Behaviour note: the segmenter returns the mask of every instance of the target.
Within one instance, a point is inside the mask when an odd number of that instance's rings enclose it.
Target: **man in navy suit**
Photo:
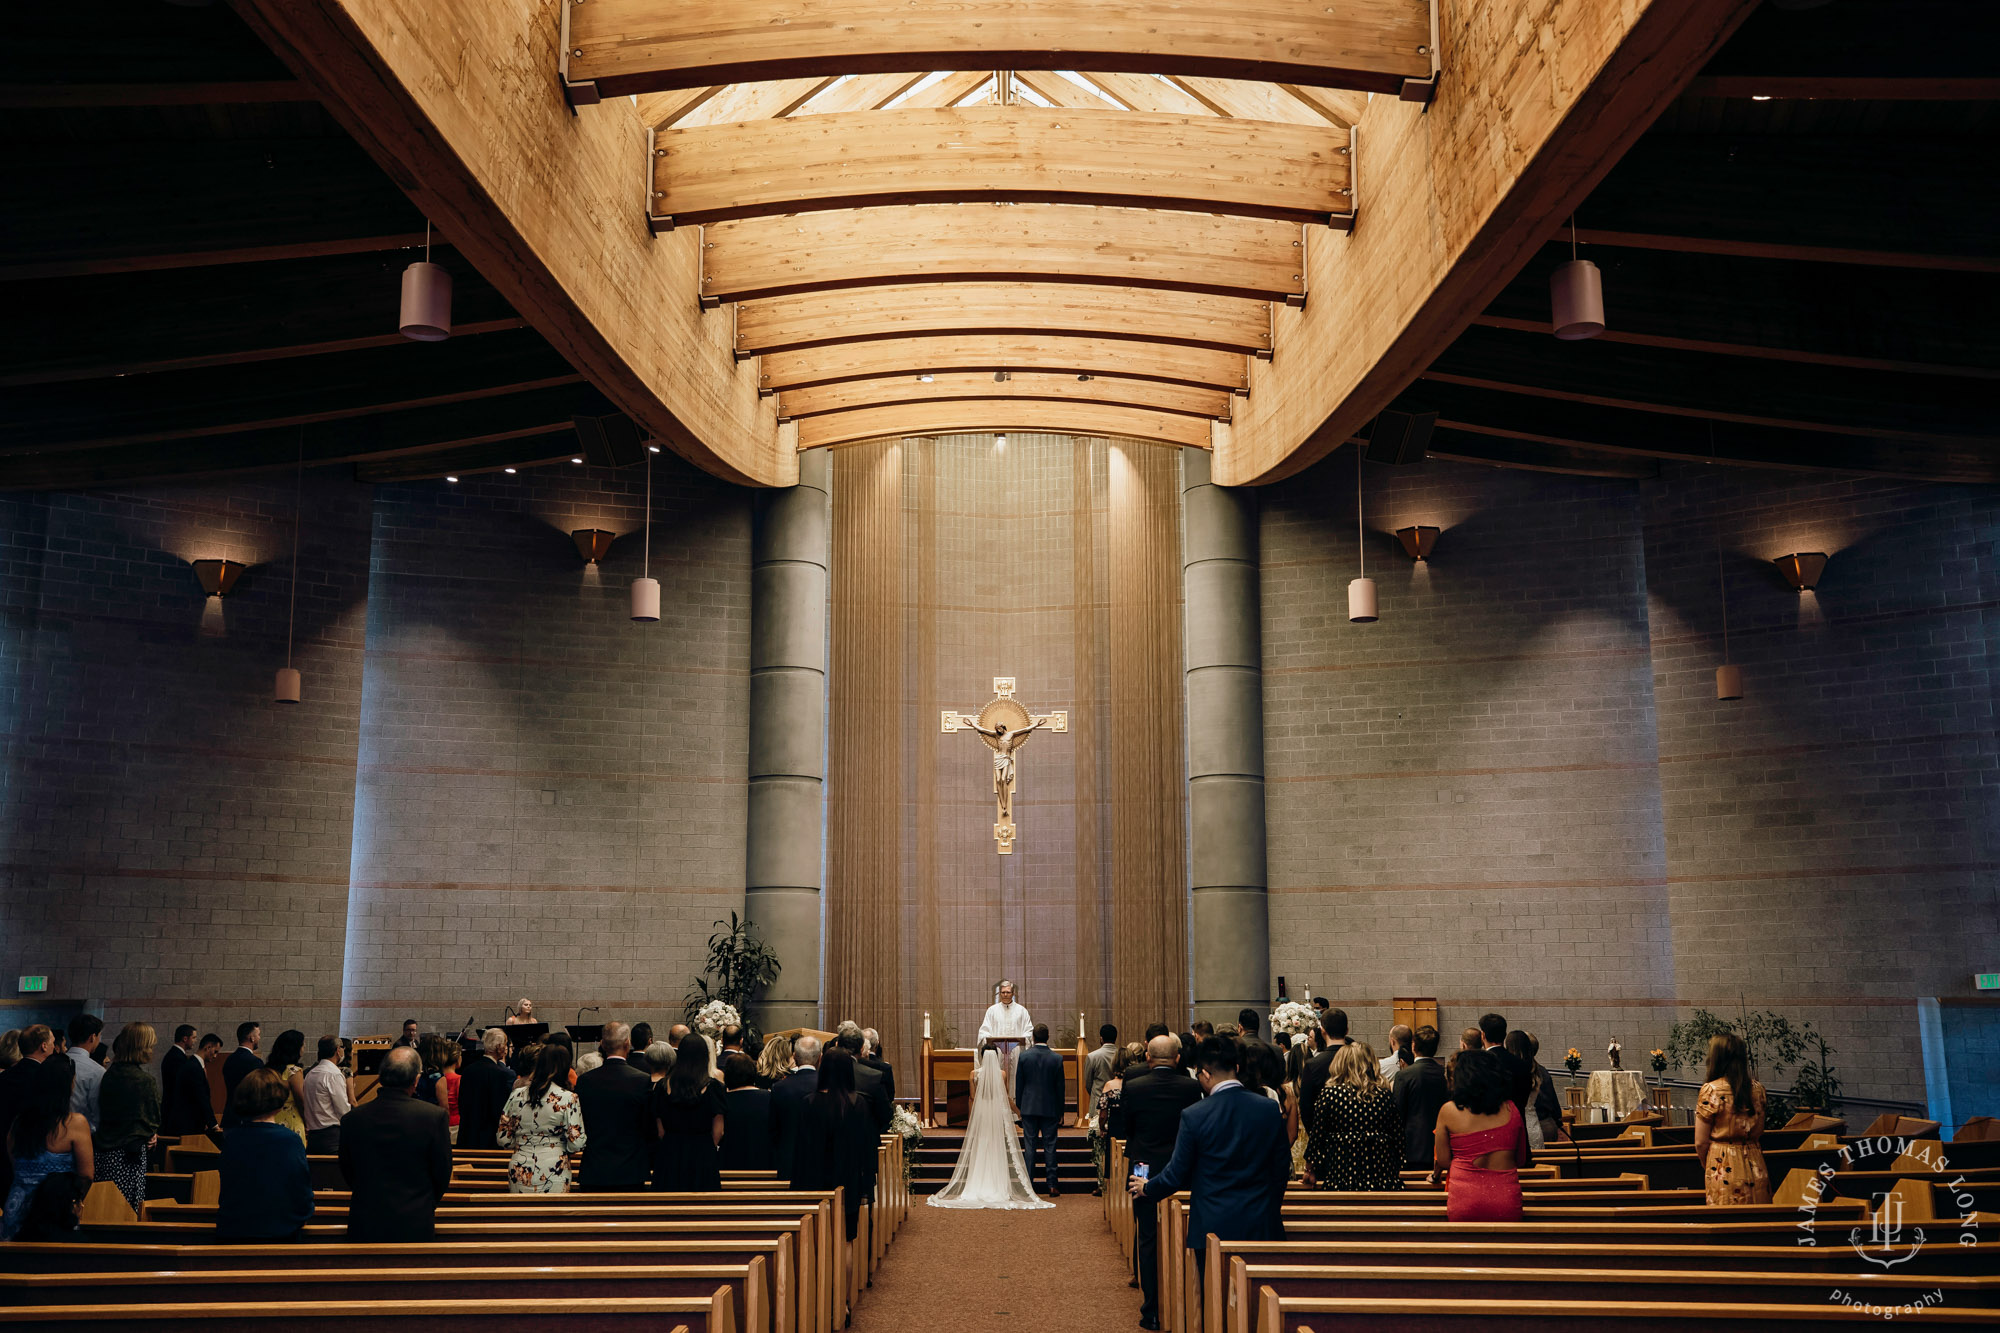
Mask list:
[[[808,1098],[817,1090],[818,1065],[822,1054],[821,1042],[815,1037],[802,1034],[794,1043],[795,1068],[772,1088],[769,1114],[775,1167],[778,1179],[788,1181],[795,1178],[796,1150]]]
[[[1137,1201],[1149,1206],[1183,1189],[1191,1193],[1187,1248],[1201,1254],[1211,1233],[1225,1240],[1284,1240],[1281,1207],[1291,1165],[1280,1104],[1244,1088],[1237,1076],[1240,1057],[1237,1042],[1216,1036],[1201,1040],[1195,1059],[1197,1078],[1208,1096],[1182,1114],[1173,1154],[1165,1169],[1143,1181],[1134,1176],[1128,1186]]]
[[[1065,1082],[1063,1057],[1048,1046],[1049,1027],[1040,1023],[1033,1028],[1032,1043],[1017,1059],[1015,1096],[1025,1134],[1024,1149],[1030,1183],[1034,1180],[1037,1150],[1045,1153],[1047,1192],[1053,1198],[1059,1194],[1056,1153],[1058,1132],[1064,1110]]]

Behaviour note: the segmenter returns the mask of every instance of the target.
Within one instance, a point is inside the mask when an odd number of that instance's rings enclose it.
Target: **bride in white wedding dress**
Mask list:
[[[1049,1209],[1056,1205],[1038,1198],[1029,1181],[1019,1137],[1015,1131],[1006,1090],[1005,1078],[997,1053],[988,1048],[975,1072],[974,1105],[954,1174],[945,1188],[927,1199],[932,1207],[967,1209]]]

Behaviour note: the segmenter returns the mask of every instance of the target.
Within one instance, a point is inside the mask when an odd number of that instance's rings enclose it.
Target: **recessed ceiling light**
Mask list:
[[[995,437],[995,445],[996,449],[1005,449],[1007,442],[1007,435],[1004,433],[998,433]]]
[[[455,475],[447,475],[445,479],[448,483],[457,483],[460,479]]]
[[[1757,102],[1766,102],[1773,100],[1771,95],[1752,95],[1751,100]]]
[[[581,464],[584,460],[580,457],[572,457],[570,460],[572,464]]]
[[[648,447],[650,452],[656,454],[661,452],[659,445],[649,445]]]
[[[930,383],[934,382],[935,376],[931,374],[920,374],[917,378],[919,383]]]
[[[510,466],[505,468],[504,467],[504,472],[509,475],[514,475],[518,472],[516,468]]]

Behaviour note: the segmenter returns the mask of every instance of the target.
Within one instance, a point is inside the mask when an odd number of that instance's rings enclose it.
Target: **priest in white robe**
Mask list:
[[[978,1033],[975,1049],[983,1049],[990,1040],[996,1038],[1014,1038],[1024,1045],[1033,1034],[1033,1021],[1025,1007],[1015,1003],[1015,986],[1011,980],[1002,980],[998,989],[998,1001],[987,1010]],[[1022,1046],[1017,1045],[1003,1051],[1002,1058],[1010,1100],[1013,1096],[1016,1058]]]

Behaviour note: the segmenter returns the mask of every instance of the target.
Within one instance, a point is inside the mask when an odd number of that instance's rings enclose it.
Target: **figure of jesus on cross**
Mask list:
[[[1017,751],[1035,731],[1045,728],[1053,732],[1066,732],[1068,719],[1066,711],[1032,716],[1013,696],[1015,685],[1014,677],[994,678],[995,697],[976,716],[948,710],[942,714],[942,730],[947,733],[972,729],[993,752],[993,789],[996,799],[995,837],[998,855],[1011,855],[1015,835],[1012,801],[1018,786]]]

